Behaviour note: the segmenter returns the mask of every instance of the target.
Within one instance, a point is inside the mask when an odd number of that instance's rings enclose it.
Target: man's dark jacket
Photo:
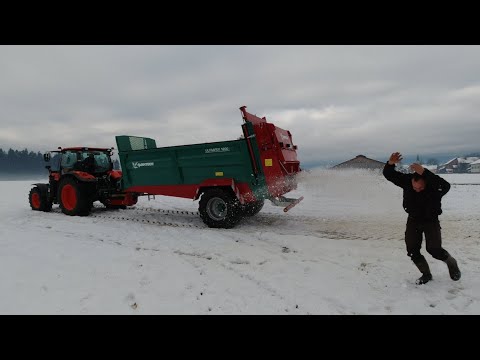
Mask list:
[[[395,170],[395,165],[389,165],[387,161],[383,171],[385,178],[403,189],[403,207],[410,217],[419,220],[435,220],[442,213],[441,204],[441,198],[450,190],[450,184],[445,180],[427,169],[424,169],[423,177],[425,181],[426,185],[424,190],[420,192],[416,192],[413,188],[412,181],[413,174],[404,174]]]

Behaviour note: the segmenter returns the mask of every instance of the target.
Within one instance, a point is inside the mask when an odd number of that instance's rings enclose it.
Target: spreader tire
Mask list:
[[[217,188],[213,188],[204,192],[199,203],[199,210],[200,216],[205,224],[212,228],[231,228],[235,226],[241,218],[241,210],[239,201],[234,195],[234,194],[225,189]]]
[[[264,199],[253,202],[244,204],[242,207],[243,212],[244,216],[253,216],[259,213],[263,207],[264,205]]]

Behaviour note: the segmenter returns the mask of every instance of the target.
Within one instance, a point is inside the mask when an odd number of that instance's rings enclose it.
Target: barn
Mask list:
[[[331,168],[336,170],[343,169],[360,169],[379,170],[383,170],[386,162],[382,162],[377,160],[371,159],[363,155],[358,155],[354,158],[346,161],[336,165]]]

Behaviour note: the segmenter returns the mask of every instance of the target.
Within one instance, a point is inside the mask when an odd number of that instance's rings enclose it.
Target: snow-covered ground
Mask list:
[[[56,205],[51,213],[31,211],[27,197],[33,181],[0,181],[0,314],[480,314],[480,175],[443,175],[453,186],[443,200],[444,213],[441,217],[444,247],[457,259],[462,273],[461,281],[454,282],[449,277],[446,265],[423,252],[430,264],[434,280],[426,285],[416,286],[413,281],[421,275],[406,254],[403,240],[406,218],[401,205],[401,189],[386,181],[382,176],[360,171],[314,170],[303,175],[298,189],[287,197],[305,196],[305,200],[287,213],[268,202],[258,215],[243,221],[233,229],[209,229],[196,214],[198,202],[177,198],[157,196],[155,200],[141,199],[134,209],[111,211],[96,208],[89,217],[72,217],[62,214]]]

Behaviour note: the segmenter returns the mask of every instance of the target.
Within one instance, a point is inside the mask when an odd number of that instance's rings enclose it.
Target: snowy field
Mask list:
[[[421,275],[406,254],[403,237],[407,218],[401,206],[402,190],[380,176],[360,171],[314,170],[302,175],[299,188],[287,197],[306,197],[302,202],[287,213],[268,202],[258,215],[243,221],[233,229],[211,229],[205,226],[197,214],[198,201],[158,196],[152,201],[143,196],[133,209],[112,211],[96,208],[89,217],[72,217],[61,214],[57,204],[51,213],[32,211],[27,203],[31,183],[44,181],[0,181],[0,291],[0,314],[399,314],[480,314],[480,174],[444,175],[453,186],[443,200],[444,215],[440,216],[444,246],[457,260],[463,276],[457,283],[450,279],[446,265],[422,251],[429,263],[434,280],[420,287],[413,282]]]

